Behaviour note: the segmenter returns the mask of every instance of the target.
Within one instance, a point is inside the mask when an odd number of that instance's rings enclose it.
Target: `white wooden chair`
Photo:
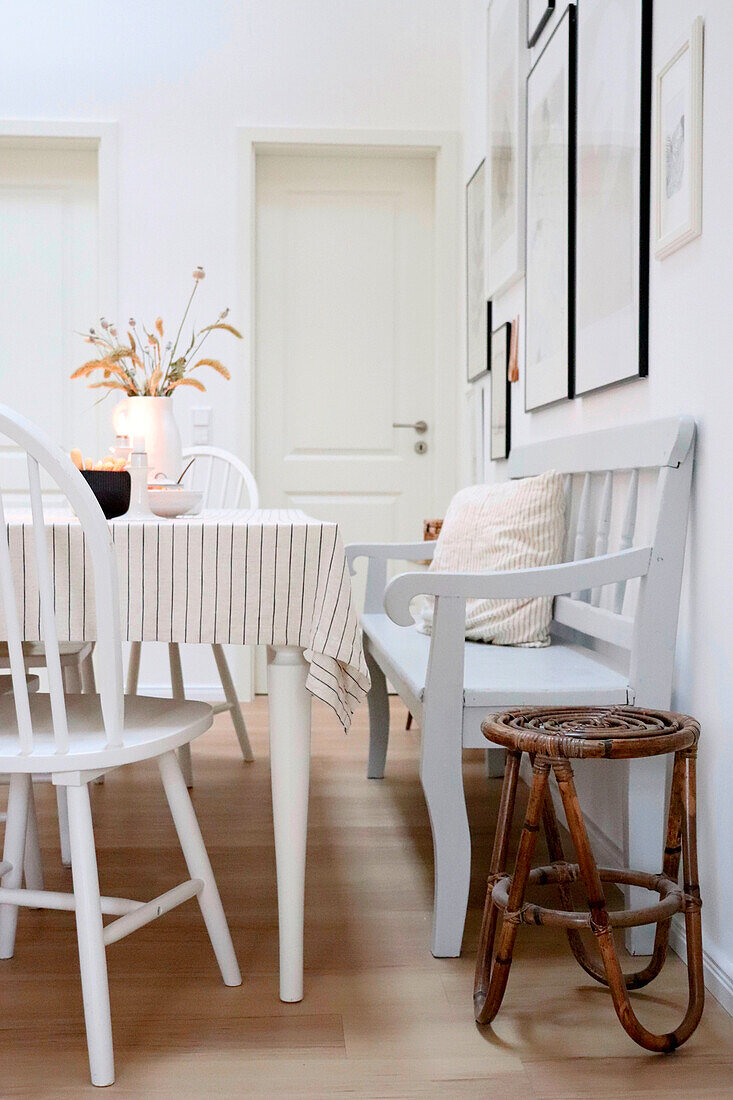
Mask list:
[[[9,648],[13,693],[0,698],[0,772],[11,775],[0,882],[0,959],[13,957],[19,906],[75,911],[91,1078],[95,1085],[109,1085],[115,1077],[105,947],[196,895],[225,984],[239,985],[241,977],[216,884],[175,751],[212,726],[213,715],[209,705],[191,701],[124,697],[116,564],[109,529],[92,491],[64,453],[35,426],[6,407],[0,405],[0,434],[7,436],[26,453],[33,526],[33,550],[40,594],[41,623],[50,691],[46,694],[28,693],[15,590],[10,557],[0,491],[0,617]],[[155,758],[191,878],[148,903],[100,896],[88,784],[105,771],[145,759]],[[52,479],[80,521],[91,560],[96,606],[106,608],[97,623],[97,668],[100,694],[64,695],[40,483],[40,469]],[[45,774],[67,791],[74,893],[68,894],[21,887],[32,778]],[[103,927],[103,913],[117,918]]]
[[[432,827],[435,869],[432,951],[437,957],[460,954],[469,888],[471,843],[462,782],[462,749],[487,746],[479,726],[487,713],[515,706],[625,703],[666,709],[670,706],[677,625],[694,449],[695,423],[689,417],[652,422],[541,443],[513,450],[508,462],[509,477],[520,478],[553,469],[566,475],[568,532],[565,564],[503,573],[406,572],[387,583],[388,561],[431,559],[436,543],[352,545],[346,549],[350,563],[363,556],[369,559],[363,627],[366,659],[371,674],[369,778],[383,777],[389,733],[388,679],[416,719],[422,732],[421,778]],[[553,645],[544,649],[523,649],[465,642],[466,598],[518,598],[542,595],[554,596]],[[659,760],[635,761],[629,770],[626,855],[630,866],[656,872],[666,791]],[[422,594],[436,597],[432,637],[417,632],[410,611],[410,602]],[[635,546],[640,474],[657,480],[639,545]],[[608,553],[613,518],[619,519],[619,550]],[[613,509],[614,486],[625,481],[626,504]],[[638,593],[627,592],[627,582],[639,577]],[[634,949],[645,950],[638,938]]]
[[[259,492],[254,476],[244,462],[230,452],[210,446],[188,448],[183,454],[184,464],[194,457],[195,461],[183,482],[189,488],[201,489],[204,493],[203,508],[259,508]],[[212,644],[212,650],[226,701],[214,705],[214,713],[230,712],[243,757],[247,763],[254,760],[241,708],[222,644]],[[185,693],[179,647],[177,643],[169,643],[169,659],[173,698],[185,699]],[[133,695],[137,694],[141,648],[141,642],[132,642],[127,677],[126,694]],[[178,756],[188,785],[192,787],[192,770],[190,756],[190,745],[185,745]]]

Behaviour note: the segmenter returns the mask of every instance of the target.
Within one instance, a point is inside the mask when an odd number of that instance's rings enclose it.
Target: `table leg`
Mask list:
[[[271,771],[278,898],[280,979],[280,999],[286,1002],[300,1001],[303,996],[303,952],[304,896],[311,730],[311,697],[305,686],[308,668],[301,649],[292,647],[268,648],[268,677]]]

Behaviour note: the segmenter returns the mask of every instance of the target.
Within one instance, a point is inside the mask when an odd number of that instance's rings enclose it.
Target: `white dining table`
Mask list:
[[[279,922],[280,995],[282,1001],[299,1001],[303,995],[304,897],[311,738],[311,698],[317,697],[333,708],[345,730],[370,685],[343,544],[337,525],[310,518],[298,510],[214,510],[175,519],[113,520],[109,525],[117,560],[123,638],[127,640],[267,646],[271,772]],[[78,642],[95,640],[96,610],[89,557],[80,526],[71,514],[46,510],[46,534],[53,574],[59,639]],[[41,641],[40,616],[30,513],[20,510],[7,512],[8,537],[25,641]]]

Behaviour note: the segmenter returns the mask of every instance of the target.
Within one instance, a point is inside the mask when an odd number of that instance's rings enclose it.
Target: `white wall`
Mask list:
[[[700,425],[678,649],[674,707],[697,717],[702,723],[698,800],[704,933],[711,987],[733,1012],[733,930],[727,917],[733,903],[733,805],[729,778],[733,755],[731,720],[733,713],[733,574],[731,563],[733,532],[730,483],[733,454],[733,373],[730,360],[733,343],[733,312],[730,305],[733,245],[733,215],[730,201],[731,159],[729,135],[733,126],[733,10],[728,0],[664,0],[654,5],[654,66],[664,62],[699,13],[705,18],[703,213],[703,236],[661,263],[652,259],[650,297],[650,377],[530,414],[523,413],[523,370],[513,393],[512,445],[678,413],[692,414]],[[463,95],[465,179],[485,153],[485,0],[466,0],[463,26],[464,72]],[[494,325],[524,313],[523,282],[494,303]],[[582,776],[585,806],[613,804],[596,770],[595,777]],[[489,476],[502,478],[501,464],[495,464]],[[621,821],[611,841],[621,844]],[[555,19],[565,10],[565,3],[558,3]]]
[[[239,158],[236,127],[458,130],[460,122],[460,0],[130,0],[4,1],[0,52],[0,99],[4,118],[98,120],[118,123],[119,149],[119,302],[100,303],[107,317],[177,320],[188,296],[193,268],[200,263],[206,271],[193,315],[202,325],[230,305],[232,323],[245,328],[240,292],[248,278],[239,238]],[[175,401],[184,442],[190,441],[189,407],[208,403],[214,408],[214,442],[242,453],[248,389],[242,379],[244,348],[231,338],[217,336],[208,347],[233,370],[230,384],[211,374],[206,395],[177,393]],[[202,690],[213,680],[213,662],[201,654],[186,670],[187,682]],[[163,665],[143,665],[143,682],[166,677]]]

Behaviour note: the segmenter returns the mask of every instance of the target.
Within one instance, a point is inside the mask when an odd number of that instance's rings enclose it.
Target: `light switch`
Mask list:
[[[196,406],[191,409],[192,439],[193,445],[199,446],[211,444],[212,410],[211,406]]]

